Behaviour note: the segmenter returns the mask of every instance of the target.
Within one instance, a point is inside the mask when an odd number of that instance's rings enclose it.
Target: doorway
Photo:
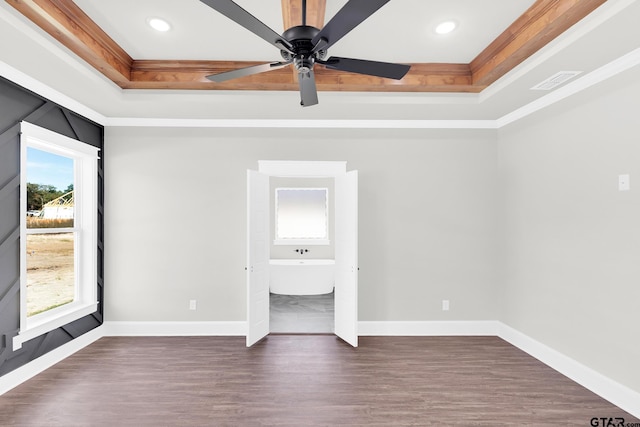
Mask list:
[[[357,346],[357,190],[357,171],[346,172],[346,162],[263,161],[259,161],[259,171],[248,170],[247,175],[248,188],[247,219],[248,230],[247,255],[247,346],[251,346],[270,332],[270,306],[269,275],[271,211],[269,205],[270,177],[321,178],[334,178],[334,190],[335,280],[334,307],[334,333],[353,346]]]
[[[270,221],[270,266],[269,270],[270,290],[270,333],[334,333],[334,270],[335,250],[334,227],[335,216],[334,177],[290,177],[270,176],[270,205],[269,210],[273,216]]]

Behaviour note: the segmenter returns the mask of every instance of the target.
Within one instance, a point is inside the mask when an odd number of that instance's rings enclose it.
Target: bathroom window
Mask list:
[[[96,282],[97,260],[97,148],[26,122],[21,122],[21,244],[20,307],[20,331],[13,341],[14,350],[19,348],[27,341],[94,312],[97,308]]]
[[[278,245],[295,244],[320,245],[329,245],[328,222],[328,188],[275,188],[275,231],[276,237],[273,243]]]

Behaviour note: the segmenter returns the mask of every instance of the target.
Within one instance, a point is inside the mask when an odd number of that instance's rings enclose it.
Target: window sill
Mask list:
[[[26,330],[20,331],[18,335],[13,338],[13,351],[20,349],[23,343],[56,329],[97,311],[97,302],[87,304],[71,304],[63,309],[54,314],[44,316],[40,319],[28,319],[28,325]]]
[[[318,246],[322,245],[326,246],[330,245],[330,240],[326,239],[288,239],[284,240],[274,240],[273,243],[275,245],[297,245]]]

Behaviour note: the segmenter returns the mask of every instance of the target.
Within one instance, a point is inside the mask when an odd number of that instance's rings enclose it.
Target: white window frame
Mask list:
[[[23,343],[97,311],[97,178],[98,148],[89,145],[27,122],[21,122],[21,129],[20,242],[20,331],[13,339],[13,350],[20,349]],[[27,228],[26,224],[27,210],[27,146],[74,159],[74,228],[42,230],[38,228],[38,233],[74,231],[74,237],[75,298],[73,302],[27,318],[26,292],[27,280],[26,244]]]
[[[325,187],[320,188],[302,187],[280,187],[275,189],[275,204],[274,202],[275,208],[274,218],[275,224],[275,237],[273,244],[276,245],[312,245],[316,246],[325,245],[330,245],[329,234],[329,189]],[[325,191],[325,238],[278,238],[278,209],[279,205],[278,198],[278,190],[321,190]]]

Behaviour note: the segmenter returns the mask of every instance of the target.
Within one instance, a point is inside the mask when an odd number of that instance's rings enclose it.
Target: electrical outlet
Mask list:
[[[450,307],[450,305],[449,300],[443,300],[442,303],[442,310],[445,311],[449,311]]]
[[[193,299],[189,301],[189,309],[192,310],[196,310],[197,308],[197,300]]]

